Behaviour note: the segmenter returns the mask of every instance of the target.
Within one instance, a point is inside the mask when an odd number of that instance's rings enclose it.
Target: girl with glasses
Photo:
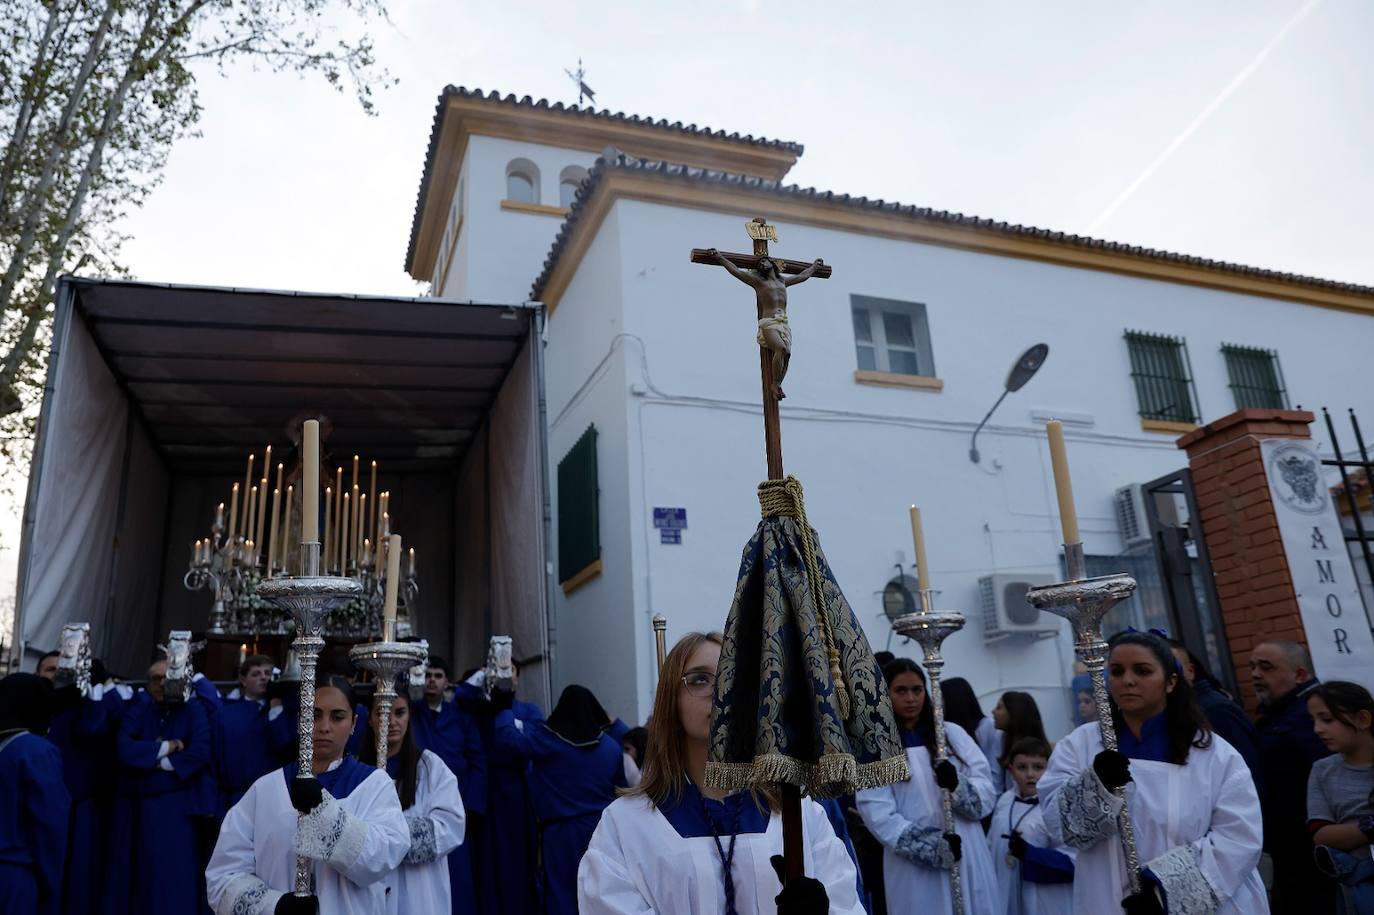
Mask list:
[[[705,786],[709,725],[722,639],[719,634],[690,633],[675,645],[661,669],[642,767],[642,782],[607,808],[578,870],[578,898],[582,915],[624,915],[651,911],[663,915],[813,915],[861,915],[864,910],[856,895],[856,873],[844,846],[836,837],[821,807],[809,799],[802,801],[806,880],[791,881],[783,893],[777,871],[782,862],[782,826],[775,802],[751,791],[728,794]]]

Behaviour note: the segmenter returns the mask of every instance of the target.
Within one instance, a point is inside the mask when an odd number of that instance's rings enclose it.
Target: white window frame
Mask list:
[[[871,345],[874,350],[875,371],[917,377],[936,377],[927,311],[924,303],[912,302],[851,294],[851,328],[854,311],[862,311],[868,316],[871,344],[863,344],[855,337],[855,361],[858,365],[858,346]],[[882,317],[885,312],[903,315],[911,322],[913,346],[888,344],[885,322]],[[891,364],[890,351],[911,352],[918,368],[916,373],[894,371]]]

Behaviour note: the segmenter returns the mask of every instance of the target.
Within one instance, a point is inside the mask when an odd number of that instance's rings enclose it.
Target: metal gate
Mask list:
[[[1371,484],[1374,480],[1374,467],[1357,418],[1353,410],[1347,411],[1355,445],[1354,456],[1347,458],[1336,429],[1336,424],[1325,406],[1322,410],[1334,458],[1322,460],[1322,465],[1338,468],[1341,483],[1333,490],[1345,540],[1352,559],[1367,617],[1374,617],[1374,512],[1371,505]]]

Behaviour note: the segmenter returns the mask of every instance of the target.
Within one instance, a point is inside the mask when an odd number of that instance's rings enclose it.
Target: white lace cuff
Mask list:
[[[955,812],[967,819],[974,820],[980,820],[992,811],[984,809],[982,800],[968,778],[961,777],[951,797],[952,807]]]
[[[1088,767],[1077,775],[1067,780],[1059,790],[1055,799],[1062,822],[1065,844],[1074,848],[1087,848],[1113,834],[1117,828],[1116,822],[1126,802],[1106,789],[1092,768]]]
[[[922,828],[910,825],[902,834],[894,847],[895,853],[909,861],[930,868],[948,870],[952,868],[954,860],[952,852],[941,830],[932,827]]]
[[[1220,907],[1221,901],[1201,870],[1197,850],[1189,846],[1177,846],[1149,862],[1144,868],[1158,882],[1164,893],[1167,912],[1171,915],[1211,915]]]
[[[267,887],[265,883],[253,874],[240,874],[229,881],[220,897],[219,902],[215,909],[215,915],[270,915],[275,909],[277,903],[283,894]]]
[[[340,869],[345,869],[353,865],[361,854],[367,830],[366,823],[343,810],[328,792],[324,790],[322,802],[300,820],[295,843],[297,852],[314,860],[320,861]]]
[[[417,816],[406,816],[410,834],[410,848],[402,862],[408,864],[424,864],[432,862],[438,858],[434,823],[429,817]]]

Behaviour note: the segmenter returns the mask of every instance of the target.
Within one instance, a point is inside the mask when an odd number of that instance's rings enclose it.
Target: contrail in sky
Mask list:
[[[1087,233],[1092,233],[1115,213],[1214,112],[1229,99],[1259,67],[1267,57],[1283,40],[1322,0],[1308,0],[1237,74],[1233,79],[1164,149],[1093,221],[1087,228]]]

